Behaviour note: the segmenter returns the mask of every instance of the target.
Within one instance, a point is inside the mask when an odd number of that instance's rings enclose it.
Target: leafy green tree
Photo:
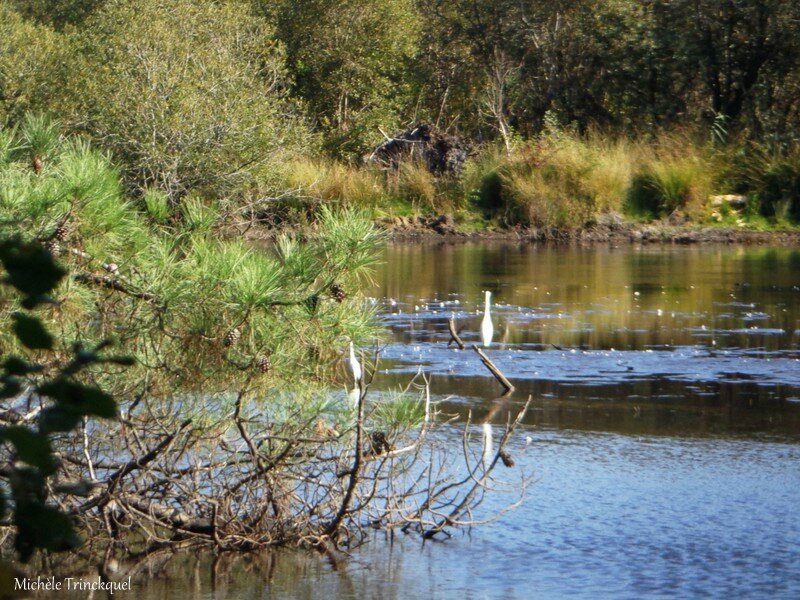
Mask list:
[[[60,304],[47,324],[66,338],[79,340],[88,348],[110,338],[118,339],[120,350],[136,358],[138,364],[123,376],[99,372],[97,377],[116,393],[130,392],[130,386],[146,385],[150,393],[172,394],[178,389],[210,395],[227,392],[246,378],[265,388],[279,381],[303,385],[312,380],[325,381],[332,375],[324,367],[341,352],[348,338],[360,340],[375,333],[370,311],[363,308],[357,297],[345,297],[356,289],[376,261],[375,247],[380,237],[369,222],[355,213],[338,214],[322,209],[318,233],[303,243],[288,234],[280,237],[273,251],[257,252],[242,240],[222,238],[219,230],[223,217],[219,206],[190,193],[178,208],[171,206],[166,193],[150,189],[144,197],[144,213],[124,197],[119,175],[107,157],[75,139],[58,137],[46,123],[34,118],[16,132],[0,131],[0,147],[9,149],[0,158],[0,214],[8,229],[23,232],[26,241],[46,242],[70,273],[54,292]],[[56,137],[39,174],[31,164],[25,139],[45,139],[45,130]],[[9,314],[1,314],[0,330],[10,330]],[[0,349],[14,350],[16,346],[0,335]],[[344,297],[333,292],[345,289]]]
[[[165,193],[151,188],[144,196],[145,211],[125,200],[117,171],[106,157],[79,140],[63,137],[44,117],[30,117],[16,130],[0,129],[0,258],[7,274],[0,292],[0,442],[4,442],[0,478],[6,481],[19,556],[26,561],[38,547],[54,551],[74,548],[80,543],[70,518],[55,507],[55,497],[84,523],[103,511],[120,479],[144,464],[142,455],[132,456],[128,466],[95,478],[87,443],[112,460],[127,450],[108,433],[118,426],[100,424],[91,436],[74,431],[89,417],[111,418],[120,412],[154,450],[143,455],[154,457],[175,437],[163,432],[191,428],[191,438],[217,440],[231,424],[231,410],[249,441],[241,419],[242,399],[261,404],[271,428],[278,421],[298,432],[311,427],[329,401],[329,394],[313,394],[336,379],[335,366],[349,340],[362,343],[376,334],[371,312],[354,293],[375,262],[379,235],[368,220],[354,212],[336,214],[322,207],[317,232],[303,240],[287,235],[279,236],[273,249],[255,250],[252,245],[221,236],[219,207],[190,194],[179,207],[171,206]],[[131,361],[101,354],[109,338]],[[64,478],[88,469],[92,482]],[[45,157],[38,166],[30,162],[31,153]],[[170,496],[168,501],[180,507],[181,498]]]
[[[64,38],[48,27],[28,21],[19,14],[5,1],[0,1],[0,125],[21,119],[26,110],[43,107],[51,92],[51,88],[58,82],[58,63],[64,60],[67,44]]]
[[[525,2],[504,1],[489,3],[467,0],[445,3],[432,0],[422,3],[424,16],[433,24],[425,41],[436,50],[420,54],[428,78],[423,85],[438,91],[437,106],[447,112],[444,122],[458,121],[467,131],[484,130],[487,124],[508,141],[510,129],[529,136],[539,131],[548,112],[555,114],[565,123],[575,122],[584,127],[592,123],[617,124],[635,119],[632,108],[642,104],[638,73],[643,71],[640,33],[644,14],[637,3],[614,1],[595,3],[576,0],[553,2]]]
[[[797,18],[797,8],[791,3],[777,1],[731,0],[716,2],[694,0],[670,3],[669,10],[673,18],[681,18],[689,35],[683,42],[684,60],[697,66],[708,98],[707,108],[732,120],[740,116],[749,97],[761,78],[762,73],[771,61],[798,57],[794,52],[785,57],[781,55],[795,45],[791,31],[795,26],[792,17]]]
[[[417,42],[422,24],[412,0],[299,0],[280,0],[263,8],[275,20],[277,33],[286,46],[288,67],[294,82],[294,93],[307,102],[313,117],[326,133],[329,149],[338,154],[358,153],[382,138],[379,128],[390,131],[396,127],[411,102],[410,70],[411,62],[418,50]]]
[[[207,195],[231,195],[247,183],[256,168],[304,146],[309,142],[308,133],[293,103],[286,99],[282,49],[265,20],[251,16],[242,3],[180,0],[110,0],[85,20],[76,41],[76,56],[68,68],[68,82],[60,99],[59,110],[69,109],[73,128],[85,132],[120,160],[130,181],[139,192],[151,187],[163,190],[173,202],[193,189]]]

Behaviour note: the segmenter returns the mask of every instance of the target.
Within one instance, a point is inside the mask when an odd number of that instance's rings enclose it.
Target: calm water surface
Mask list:
[[[524,505],[497,523],[440,543],[421,545],[410,537],[391,545],[377,540],[338,570],[314,556],[283,553],[211,567],[210,557],[180,557],[167,569],[168,577],[138,584],[136,597],[150,598],[800,598],[800,251],[792,249],[627,247],[590,249],[478,244],[472,245],[389,245],[372,296],[391,335],[376,385],[386,390],[406,382],[421,367],[433,377],[433,391],[445,410],[503,421],[531,393],[535,402],[511,448],[517,462],[537,476]],[[497,400],[501,390],[472,352],[448,348],[447,319],[454,314],[466,342],[478,340],[483,290],[493,291],[496,343],[488,353],[518,389],[510,399]],[[510,498],[494,496],[486,510],[501,507]]]

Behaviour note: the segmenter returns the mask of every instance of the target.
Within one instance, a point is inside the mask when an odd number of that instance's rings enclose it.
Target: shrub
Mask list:
[[[58,65],[63,61],[68,50],[68,40],[45,26],[34,24],[24,19],[4,2],[0,2],[0,126],[8,122],[16,122],[22,118],[27,110],[41,108],[54,89],[59,88]]]
[[[473,202],[489,215],[502,209],[502,183],[498,169],[506,159],[506,152],[499,146],[485,146],[476,156],[468,159],[465,165],[461,178],[461,185],[464,192],[465,200]]]
[[[86,19],[76,42],[76,55],[69,67],[69,79],[59,106],[70,110],[72,125],[91,134],[96,141],[119,158],[134,189],[140,192],[148,188],[159,188],[175,201],[191,189],[215,196],[233,195],[251,180],[255,168],[310,144],[308,130],[297,116],[297,109],[286,97],[282,49],[265,21],[249,15],[243,3],[177,0],[110,0]]]
[[[24,154],[0,167],[0,210],[4,218],[0,232],[13,231],[45,243],[72,274],[55,292],[60,302],[49,324],[63,335],[92,345],[111,335],[121,339],[120,347],[141,362],[129,372],[132,378],[143,376],[168,393],[177,388],[229,391],[231,383],[245,376],[259,357],[269,355],[272,369],[269,376],[299,381],[335,356],[344,335],[357,339],[371,330],[369,311],[362,310],[357,300],[334,301],[325,282],[336,281],[341,288],[353,290],[373,262],[377,234],[361,213],[320,210],[317,236],[303,245],[284,240],[274,252],[254,252],[251,245],[219,237],[219,205],[191,192],[180,205],[180,219],[165,219],[165,194],[151,189],[146,193],[146,213],[124,197],[119,175],[106,156],[73,139],[60,139],[38,175]],[[222,343],[228,333],[238,328],[243,339],[233,348]],[[21,127],[13,143],[21,147],[27,131]],[[8,311],[0,315],[0,333],[10,318]],[[126,382],[112,378],[114,386],[124,386]],[[8,340],[0,335],[0,351]],[[309,348],[315,349],[314,359],[309,357]],[[156,363],[163,367],[145,368]]]
[[[751,191],[757,195],[758,201],[758,209],[761,215],[772,218],[785,219],[795,222],[800,222],[800,145],[794,144],[782,152],[774,151],[761,151],[756,154],[748,171],[748,183]]]
[[[668,215],[679,209],[694,217],[701,216],[723,170],[717,164],[717,157],[708,151],[707,147],[694,144],[689,140],[682,138],[665,138],[660,141],[651,152],[642,159],[639,167],[631,182],[626,201],[626,211],[636,216],[652,218]]]
[[[294,93],[310,107],[313,119],[324,133],[325,148],[330,155],[342,158],[357,156],[373,148],[382,139],[380,128],[389,131],[400,125],[400,115],[403,109],[413,101],[409,68],[416,52],[419,33],[423,27],[413,0],[349,0],[345,2],[326,0],[274,0],[270,2],[259,0],[259,4],[275,18],[277,34],[287,48],[287,62],[291,75]]]
[[[549,228],[573,228],[581,226],[597,212],[617,209],[621,206],[620,191],[627,186],[630,168],[624,163],[622,167],[603,155],[608,147],[615,147],[611,142],[603,147],[571,133],[559,131],[545,135],[535,144],[522,144],[515,147],[510,155],[502,154],[497,150],[490,149],[477,159],[468,164],[464,179],[466,189],[472,188],[479,203],[490,216],[500,214],[506,223]]]

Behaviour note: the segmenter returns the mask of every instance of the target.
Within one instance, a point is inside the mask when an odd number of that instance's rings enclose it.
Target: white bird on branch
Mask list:
[[[487,422],[483,424],[484,442],[483,446],[482,459],[483,466],[485,471],[490,466],[493,459],[493,433],[491,424]]]
[[[355,382],[357,388],[362,378],[362,370],[361,365],[358,360],[355,353],[353,343],[354,342],[350,341],[349,346],[349,353],[350,351],[349,362],[350,366]]]
[[[481,327],[481,337],[483,346],[488,348],[491,344],[493,336],[494,330],[490,312],[491,296],[491,291],[485,291],[485,309]]]

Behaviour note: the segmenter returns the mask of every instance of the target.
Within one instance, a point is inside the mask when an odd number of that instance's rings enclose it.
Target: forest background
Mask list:
[[[305,220],[325,202],[367,208],[376,219],[408,219],[431,213],[450,213],[464,231],[513,225],[566,229],[582,228],[610,210],[638,220],[673,214],[708,224],[760,228],[791,225],[800,217],[797,126],[800,119],[800,10],[794,2],[740,0],[570,1],[384,0],[229,1],[3,0],[0,6],[0,121],[13,126],[31,112],[51,114],[64,128],[110,153],[122,169],[126,188],[135,198],[157,189],[175,203],[188,196],[247,207],[268,223],[279,226]],[[377,145],[423,122],[467,141],[470,156],[455,175],[444,177],[411,161],[390,173],[363,164]],[[735,203],[709,202],[710,195],[739,194]]]

